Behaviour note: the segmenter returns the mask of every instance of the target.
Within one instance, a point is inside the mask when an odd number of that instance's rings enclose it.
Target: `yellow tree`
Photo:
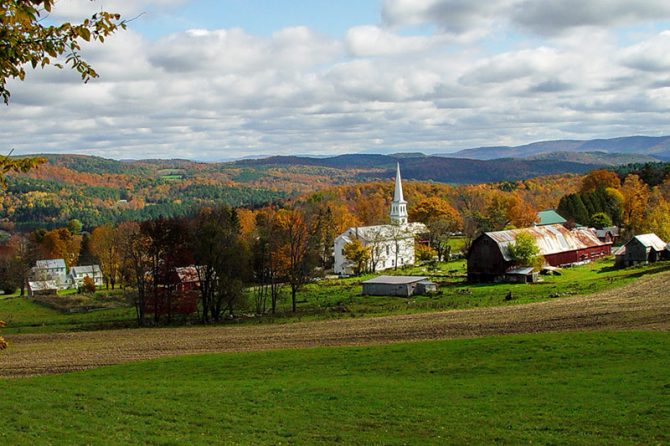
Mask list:
[[[44,250],[49,258],[63,258],[67,267],[69,268],[76,265],[80,252],[82,237],[78,235],[73,235],[67,228],[59,228],[45,233],[41,243]]]
[[[91,253],[95,256],[105,277],[105,281],[107,289],[111,285],[113,290],[117,281],[121,263],[121,254],[119,249],[120,239],[118,232],[110,223],[96,228],[92,231],[89,243]]]
[[[644,221],[644,213],[649,197],[649,191],[647,186],[637,175],[631,174],[626,177],[620,191],[623,197],[622,210],[622,221],[626,228],[634,232],[639,232],[642,228]]]
[[[582,181],[581,192],[585,193],[588,192],[592,192],[598,189],[619,188],[621,184],[618,176],[614,172],[603,169],[595,170],[586,175]]]
[[[344,246],[344,257],[355,265],[355,274],[357,275],[365,271],[367,266],[371,259],[370,248],[363,245],[361,241],[356,238]]]
[[[642,232],[649,232],[654,233],[659,236],[662,240],[670,241],[670,203],[663,196],[659,188],[655,187],[650,194],[649,201],[645,213],[641,229]]]

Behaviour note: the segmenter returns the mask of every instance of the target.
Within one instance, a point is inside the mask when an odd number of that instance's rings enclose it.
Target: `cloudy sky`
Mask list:
[[[80,153],[116,158],[182,158],[209,160],[268,154],[386,153],[403,151],[444,152],[486,145],[515,145],[541,140],[670,134],[670,3],[666,0],[289,0],[60,0],[50,20],[79,20],[102,8],[133,18],[128,29],[102,44],[87,45],[83,54],[102,76],[84,86],[74,71],[49,69],[30,72],[25,82],[10,82],[12,97],[9,107],[0,107],[0,145],[17,153]]]

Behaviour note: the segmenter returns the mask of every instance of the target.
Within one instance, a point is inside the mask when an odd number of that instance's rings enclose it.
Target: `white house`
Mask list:
[[[334,242],[334,273],[339,274],[349,274],[353,272],[354,266],[344,255],[344,247],[357,238],[364,246],[369,247],[371,252],[370,269],[377,271],[414,264],[415,258],[415,236],[428,231],[423,223],[408,223],[407,203],[404,199],[399,164],[397,164],[394,197],[390,211],[391,224],[350,228],[336,238]]]
[[[53,281],[61,290],[67,286],[67,274],[66,265],[64,259],[51,259],[49,260],[37,260],[36,265],[32,270],[32,274],[34,281]]]
[[[84,278],[88,276],[93,280],[96,286],[103,286],[104,284],[103,275],[99,265],[90,265],[88,266],[73,266],[70,270],[68,277],[68,281],[70,285],[75,288],[79,287],[83,285]]]

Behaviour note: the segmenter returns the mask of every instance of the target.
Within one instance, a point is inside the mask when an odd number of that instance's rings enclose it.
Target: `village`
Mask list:
[[[654,234],[639,234],[622,244],[619,227],[608,226],[597,229],[571,224],[554,210],[540,211],[531,227],[481,233],[465,248],[466,240],[462,233],[449,233],[449,255],[441,262],[430,247],[430,235],[426,224],[409,221],[400,168],[398,163],[389,213],[389,225],[351,227],[334,239],[332,247],[332,270],[303,276],[299,286],[292,286],[289,276],[269,277],[268,281],[243,289],[236,301],[219,301],[219,317],[228,304],[229,315],[237,320],[262,317],[323,317],[334,313],[361,314],[440,309],[522,302],[576,294],[609,286],[633,274],[628,267],[651,265],[670,258],[670,246]],[[153,280],[151,269],[142,270],[144,299],[140,305],[136,288],[106,277],[100,264],[66,266],[65,259],[38,259],[29,271],[26,294],[40,304],[71,311],[90,311],[124,307],[153,316],[153,321],[203,319],[203,283],[210,293],[210,299],[215,300],[221,287],[216,270],[210,265],[175,265],[158,271],[162,278],[160,282]],[[96,297],[81,300],[83,307],[78,310],[75,295]],[[602,271],[597,277],[589,274],[584,271]],[[397,297],[413,298],[403,304]]]

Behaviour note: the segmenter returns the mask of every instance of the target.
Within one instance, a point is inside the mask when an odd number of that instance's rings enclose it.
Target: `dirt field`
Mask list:
[[[169,356],[210,352],[230,352],[343,345],[358,345],[524,333],[581,330],[620,330],[627,329],[670,330],[670,272],[643,278],[622,288],[583,297],[566,298],[540,303],[423,314],[271,325],[119,330],[77,333],[16,335],[6,336],[11,345],[9,350],[0,355],[0,377],[14,377],[58,373],[132,361]]]

